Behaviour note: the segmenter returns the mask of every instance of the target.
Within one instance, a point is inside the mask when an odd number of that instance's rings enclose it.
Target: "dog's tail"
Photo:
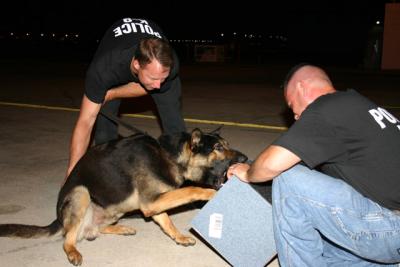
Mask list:
[[[0,237],[10,237],[31,238],[37,238],[47,236],[51,236],[59,232],[62,228],[61,223],[56,219],[50,224],[46,226],[27,225],[21,224],[0,224]]]

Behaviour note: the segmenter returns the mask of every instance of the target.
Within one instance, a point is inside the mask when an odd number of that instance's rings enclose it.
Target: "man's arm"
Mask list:
[[[83,156],[87,149],[89,145],[92,130],[98,114],[102,105],[89,100],[85,94],[83,97],[79,116],[72,135],[70,147],[70,157],[66,175],[65,181],[78,161]],[[105,98],[104,103],[113,99],[131,97],[136,97],[141,96],[147,94],[147,93],[140,84],[133,82],[117,87],[111,89],[107,91]]]
[[[100,109],[102,105],[91,101],[84,94],[82,101],[79,116],[72,135],[70,147],[70,156],[69,163],[66,176],[65,181],[76,164],[86,151],[89,145],[91,133],[96,119]]]
[[[245,182],[262,182],[271,180],[278,175],[301,161],[301,159],[295,154],[285,148],[278,146],[272,145],[265,149],[255,160],[251,165],[239,163],[231,166],[228,171],[228,177],[235,175],[240,179]]]
[[[133,82],[132,82],[116,87],[115,87],[107,91],[104,102],[110,101],[110,100],[123,98],[136,97],[147,95],[148,93],[139,83]]]

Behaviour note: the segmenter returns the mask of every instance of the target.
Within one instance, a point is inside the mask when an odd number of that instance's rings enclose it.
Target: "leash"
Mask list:
[[[120,125],[131,131],[135,133],[139,133],[144,135],[148,135],[147,133],[127,123],[123,121],[119,118],[113,114],[101,109],[100,112],[101,115],[105,117],[109,120],[117,124],[118,125]]]

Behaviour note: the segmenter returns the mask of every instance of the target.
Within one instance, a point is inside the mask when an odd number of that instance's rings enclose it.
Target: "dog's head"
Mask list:
[[[213,131],[209,133],[205,133],[196,127],[192,132],[182,147],[178,160],[186,169],[184,173],[185,179],[192,182],[218,189],[222,186],[226,179],[226,173],[229,166],[235,163],[247,161],[247,156],[236,150],[230,148],[228,142],[219,135],[219,129]]]

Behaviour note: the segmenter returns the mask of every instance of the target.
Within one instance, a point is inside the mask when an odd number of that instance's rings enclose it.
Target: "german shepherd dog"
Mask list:
[[[198,200],[206,201],[212,198],[225,179],[227,168],[233,163],[246,161],[247,157],[239,151],[229,148],[227,141],[220,136],[218,132],[203,133],[200,129],[195,128],[191,133],[183,133],[175,135],[162,135],[158,140],[146,134],[141,133],[126,137],[90,148],[77,164],[60,190],[57,205],[57,218],[47,226],[42,226],[15,224],[0,224],[0,236],[31,238],[54,235],[62,230],[65,239],[63,247],[69,261],[74,265],[82,265],[82,256],[76,247],[76,243],[82,239],[93,240],[101,234],[135,235],[136,231],[130,227],[117,224],[118,220],[126,213],[139,209],[145,217],[151,217],[161,228],[168,235],[178,244],[186,246],[195,245],[195,238],[181,234],[171,221],[166,211]],[[187,185],[188,181],[194,185]]]

